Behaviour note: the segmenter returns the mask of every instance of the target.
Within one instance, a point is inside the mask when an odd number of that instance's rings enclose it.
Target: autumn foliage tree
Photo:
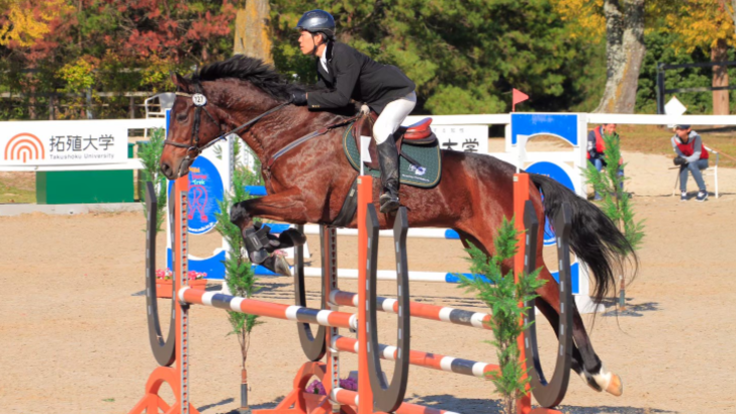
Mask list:
[[[733,3],[729,5],[723,0],[700,0],[679,3],[665,16],[668,29],[676,35],[674,46],[690,54],[696,47],[710,52],[711,62],[722,62],[727,61],[728,48],[736,45],[736,35],[734,31],[733,8]],[[729,111],[729,97],[727,89],[719,91],[713,91],[713,114],[727,115]],[[728,86],[728,74],[726,66],[713,66],[712,87],[723,87]]]
[[[124,0],[0,0],[0,92],[12,94],[12,99],[0,99],[0,119],[77,118],[85,116],[90,98],[97,118],[128,117],[129,100],[122,93],[171,91],[167,73],[172,70],[188,74],[195,66],[230,57],[233,51],[253,53],[251,37],[259,35],[264,52],[272,41],[273,61],[279,71],[304,83],[315,82],[314,60],[298,51],[294,26],[303,12],[317,7],[331,12],[337,20],[338,39],[383,63],[397,65],[415,81],[419,100],[417,111],[437,114],[506,112],[510,109],[512,87],[532,95],[525,107],[537,111],[584,111],[629,112],[651,107],[656,62],[685,63],[710,58],[718,62],[733,56],[735,0],[548,0],[459,2],[455,0],[394,0],[386,3],[369,0]],[[682,70],[687,86],[701,86],[708,80],[699,72],[696,79]],[[711,103],[703,104],[700,97],[692,98],[689,107],[710,112]],[[728,83],[725,68],[716,68],[715,86]],[[253,35],[252,18],[267,23],[267,28]],[[237,34],[234,29],[238,8],[241,21]],[[668,83],[679,82],[677,74],[668,74]],[[672,55],[677,48],[688,59]],[[655,45],[651,54],[645,45]]]
[[[604,93],[597,111],[632,113],[636,106],[637,89],[640,85],[640,74],[646,54],[645,36],[665,37],[671,40],[666,49],[691,55],[697,48],[710,54],[711,60],[715,62],[727,60],[728,48],[734,45],[734,6],[736,0],[702,0],[680,1],[658,0],[553,0],[555,8],[565,20],[580,27],[576,35],[596,41],[605,41],[607,50],[607,81]],[[728,113],[728,91],[716,91],[713,95],[713,113]],[[713,69],[713,86],[728,86],[728,76],[725,65]],[[661,56],[657,56],[654,61],[661,61]]]
[[[633,113],[635,109],[639,74],[646,51],[644,40],[645,19],[646,9],[644,0],[552,0],[555,8],[561,15],[563,19],[580,27],[577,34],[595,43],[605,39],[606,47],[606,81],[602,98],[595,112],[624,113]]]
[[[19,94],[19,100],[8,106],[5,100],[0,108],[0,118],[34,117],[33,113],[18,114],[19,102],[37,110],[54,107],[53,96],[59,96],[62,100],[56,108],[58,117],[74,118],[81,116],[76,105],[82,90],[91,86],[94,92],[121,92],[170,90],[167,74],[171,69],[190,73],[193,66],[228,57],[232,48],[231,33],[235,7],[227,0],[212,1],[136,0],[0,0],[20,10],[4,15],[0,21],[0,69],[3,73],[0,85],[4,92]],[[99,117],[125,117],[127,113],[127,97],[101,98],[94,96],[98,104]]]
[[[13,0],[0,0],[0,9],[4,13],[0,13],[0,46],[13,47],[27,47],[32,46],[52,30],[50,23],[55,20],[57,16],[65,11],[66,5],[64,0],[27,0],[23,1]]]

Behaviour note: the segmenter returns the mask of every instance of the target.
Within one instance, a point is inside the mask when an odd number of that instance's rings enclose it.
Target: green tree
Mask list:
[[[596,192],[602,196],[601,209],[621,230],[629,243],[635,250],[640,247],[644,236],[644,226],[642,221],[635,221],[633,208],[630,197],[624,190],[624,178],[619,169],[623,170],[625,163],[618,164],[621,159],[620,140],[618,134],[609,135],[604,133],[603,138],[605,148],[603,157],[608,167],[599,171],[591,163],[587,164],[587,169],[583,170],[587,182],[591,184]]]
[[[240,142],[236,140],[234,149],[235,159],[231,192],[225,192],[223,200],[219,204],[220,212],[216,213],[217,221],[215,228],[222,235],[229,247],[227,258],[225,262],[226,280],[229,291],[239,297],[250,298],[261,288],[256,285],[258,279],[255,275],[248,257],[244,239],[238,226],[231,222],[229,213],[233,205],[253,197],[246,191],[245,186],[256,184],[259,180],[259,176],[240,163],[239,151],[244,150]],[[258,316],[244,313],[228,311],[228,318],[232,328],[231,334],[237,336],[241,352],[241,369],[242,373],[241,394],[245,399],[241,402],[241,412],[248,412],[247,395],[247,370],[246,365],[250,343],[251,333],[254,327],[262,323]]]
[[[690,52],[674,47],[676,35],[665,30],[653,30],[645,35],[647,54],[643,62],[639,80],[639,87],[637,93],[637,108],[636,112],[653,114],[657,112],[656,96],[657,68],[658,63],[675,64],[683,64],[709,61],[709,56],[702,48],[695,48]],[[665,89],[697,87],[707,86],[711,83],[712,69],[706,67],[702,68],[695,67],[670,70],[666,72]],[[676,94],[677,98],[687,107],[690,114],[712,114],[713,101],[709,92],[681,92]],[[728,51],[729,61],[735,58],[733,50]],[[728,70],[731,76],[736,76],[736,68]],[[732,96],[736,97],[736,92],[732,91]],[[669,99],[672,95],[668,95],[665,100]]]
[[[710,53],[710,60],[715,63],[727,61],[728,52],[736,43],[732,10],[723,0],[700,0],[679,3],[666,16],[667,29],[676,34],[674,45],[676,49],[684,49],[686,53],[691,53],[696,47]],[[729,96],[728,91],[712,91],[712,103],[713,113],[719,115],[727,115],[729,111]],[[726,66],[717,66],[712,68],[712,86],[717,87],[728,86],[728,74]]]
[[[165,200],[167,196],[167,181],[161,171],[159,166],[161,155],[163,150],[164,132],[164,128],[157,128],[152,131],[150,141],[144,144],[139,147],[138,156],[144,167],[140,172],[142,182],[152,182],[156,193],[156,200]],[[156,233],[160,232],[165,219],[166,203],[164,202],[157,203],[156,222]],[[145,200],[141,200],[144,207],[144,216],[147,216],[146,204]]]
[[[476,297],[489,307],[493,316],[490,324],[495,340],[486,342],[496,347],[499,364],[499,372],[489,373],[488,377],[494,384],[498,393],[502,395],[505,414],[517,413],[515,402],[525,394],[530,378],[522,379],[528,374],[530,367],[525,371],[522,367],[517,339],[529,325],[521,325],[520,320],[528,308],[518,305],[530,301],[537,297],[535,291],[547,282],[538,278],[540,268],[531,273],[519,275],[518,282],[514,280],[513,269],[504,275],[500,264],[513,258],[517,251],[517,242],[518,232],[511,221],[504,219],[502,225],[494,242],[496,253],[491,259],[472,244],[467,250],[470,256],[472,274],[485,275],[490,283],[478,277],[470,278],[459,274],[461,281],[459,287],[476,293]]]
[[[297,75],[302,82],[310,83],[315,80],[313,59],[302,55],[297,47],[294,26],[303,12],[315,8],[325,9],[335,16],[338,28],[337,39],[352,46],[382,63],[398,65],[416,83],[420,109],[437,114],[470,113],[495,113],[510,110],[510,91],[513,86],[532,95],[530,106],[535,110],[561,110],[584,100],[582,84],[575,82],[582,77],[592,53],[585,45],[587,40],[570,37],[576,28],[562,21],[549,0],[531,0],[523,2],[508,0],[494,0],[479,2],[396,0],[389,4],[364,0],[352,1],[334,1],[277,0],[272,3],[272,31],[274,35],[274,62],[281,71]]]

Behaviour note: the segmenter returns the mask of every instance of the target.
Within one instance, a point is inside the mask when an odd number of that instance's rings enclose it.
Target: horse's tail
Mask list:
[[[600,209],[590,202],[581,198],[572,191],[556,181],[546,176],[535,174],[530,174],[530,178],[543,193],[545,214],[549,218],[554,217],[564,201],[570,205],[572,212],[572,219],[570,247],[580,260],[586,263],[593,274],[596,282],[594,297],[596,302],[600,302],[608,293],[610,288],[615,288],[616,284],[614,269],[623,271],[628,260],[634,265],[631,280],[637,271],[638,260],[633,248],[624,235],[616,226]]]

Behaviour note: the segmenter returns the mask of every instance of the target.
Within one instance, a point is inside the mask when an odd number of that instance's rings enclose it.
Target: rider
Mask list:
[[[302,54],[315,56],[319,85],[325,90],[293,93],[291,99],[292,103],[318,109],[347,107],[351,99],[365,103],[379,115],[373,127],[373,137],[377,144],[383,192],[379,199],[381,212],[386,213],[396,209],[400,206],[398,193],[399,179],[399,160],[394,138],[394,134],[406,117],[414,109],[416,102],[415,85],[401,70],[394,66],[380,64],[353,48],[335,40],[335,22],[333,16],[322,10],[312,10],[303,14],[296,27],[300,32],[299,43]]]

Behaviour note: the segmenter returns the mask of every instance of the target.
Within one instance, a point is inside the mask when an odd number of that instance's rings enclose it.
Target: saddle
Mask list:
[[[407,127],[400,127],[393,136],[396,145],[398,154],[406,159],[417,167],[422,165],[402,151],[402,145],[419,146],[433,146],[437,141],[437,136],[429,129],[432,122],[432,118],[425,118],[420,121]],[[356,147],[361,148],[360,136],[372,136],[372,132],[373,126],[378,116],[373,110],[369,115],[362,115],[352,126],[350,132],[355,139]],[[371,139],[368,149],[371,162],[365,162],[366,167],[375,170],[379,169],[377,145],[374,139]]]

